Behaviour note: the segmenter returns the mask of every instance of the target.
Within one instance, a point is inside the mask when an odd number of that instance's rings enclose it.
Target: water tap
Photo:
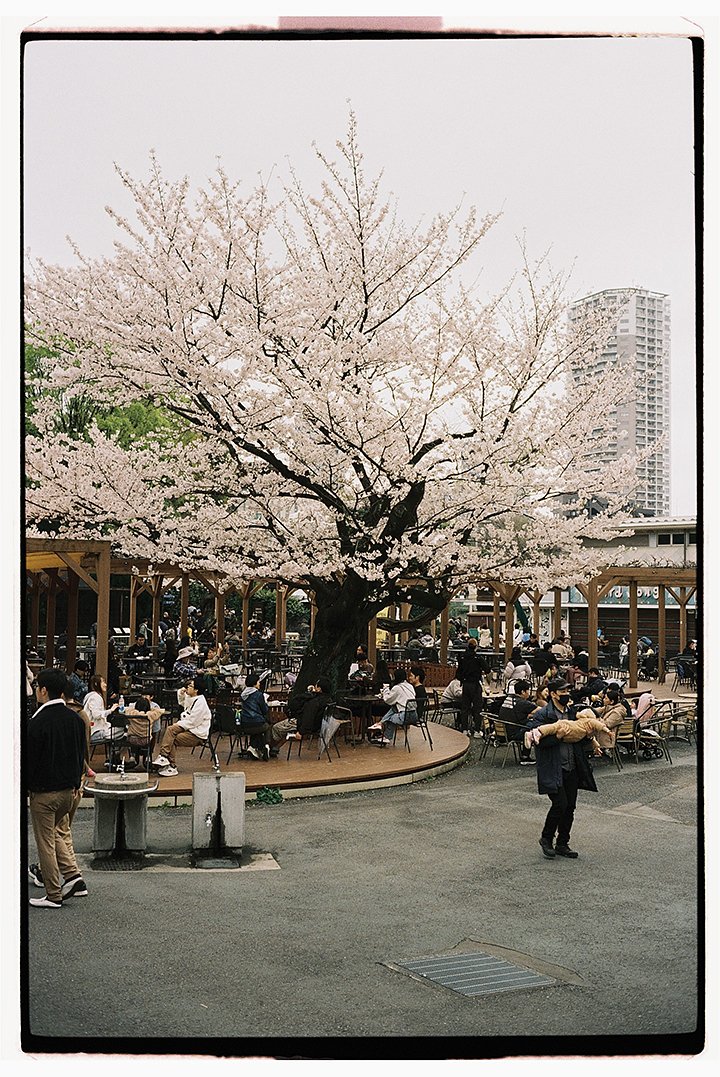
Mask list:
[[[208,811],[206,815],[205,824],[207,828],[211,828],[212,826],[213,817],[212,813]]]

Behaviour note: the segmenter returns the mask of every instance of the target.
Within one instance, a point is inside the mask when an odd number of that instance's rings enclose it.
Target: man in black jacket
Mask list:
[[[553,733],[542,738],[535,748],[537,770],[538,792],[549,796],[551,803],[539,841],[544,856],[554,859],[556,855],[574,859],[579,855],[568,846],[573,822],[578,789],[598,791],[587,756],[590,745],[589,738],[573,743],[558,739]],[[527,729],[569,717],[567,711],[570,700],[570,685],[559,676],[548,682],[550,699],[546,706],[535,712],[528,722]]]
[[[59,909],[66,897],[87,895],[87,889],[78,868],[67,818],[72,811],[77,793],[80,788],[85,759],[86,733],[82,718],[64,703],[62,696],[67,687],[67,677],[61,670],[45,669],[38,674],[36,696],[40,705],[28,723],[27,732],[27,784],[30,800],[30,812],[38,853],[41,876],[46,892],[44,897],[30,899],[30,904],[36,907]]]
[[[467,648],[458,663],[456,676],[462,686],[462,693],[458,718],[459,729],[470,734],[470,723],[469,719],[471,710],[475,736],[481,736],[482,686],[482,678],[486,670],[485,661],[477,652],[477,640],[472,636],[468,642]]]

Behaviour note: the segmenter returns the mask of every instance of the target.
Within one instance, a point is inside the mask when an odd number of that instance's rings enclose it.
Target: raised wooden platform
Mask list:
[[[253,795],[264,786],[278,787],[285,796],[323,795],[352,789],[373,788],[416,781],[459,765],[468,751],[469,741],[467,736],[443,725],[430,723],[433,746],[432,751],[417,727],[409,731],[410,753],[404,747],[404,735],[400,731],[395,745],[381,748],[362,741],[354,745],[338,737],[339,760],[331,747],[332,763],[325,754],[318,760],[317,742],[304,744],[301,756],[297,759],[297,745],[293,744],[290,761],[287,758],[287,743],[282,743],[279,756],[266,761],[233,757],[228,764],[228,739],[224,738],[217,747],[221,773],[243,771],[246,776],[246,793]],[[170,800],[174,803],[192,796],[192,776],[194,772],[211,773],[214,767],[208,751],[200,758],[200,749],[179,748],[176,757],[179,774],[173,777],[160,777],[158,789],[149,795],[155,803]],[[92,796],[86,793],[85,800],[92,801]],[[99,752],[94,762],[100,765]]]

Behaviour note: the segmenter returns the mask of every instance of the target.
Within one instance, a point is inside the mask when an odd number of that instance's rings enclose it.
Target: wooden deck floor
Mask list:
[[[432,751],[418,728],[409,731],[410,753],[405,749],[403,733],[399,734],[395,746],[380,748],[365,741],[357,742],[355,746],[338,737],[339,760],[331,748],[332,762],[328,762],[327,755],[318,760],[318,749],[316,743],[304,745],[301,757],[297,759],[297,745],[293,744],[290,761],[287,758],[287,745],[281,745],[279,756],[266,761],[233,757],[228,764],[228,739],[221,740],[218,749],[221,773],[243,771],[246,776],[246,793],[254,793],[264,786],[276,787],[285,792],[297,791],[295,795],[338,791],[348,786],[358,788],[412,781],[427,777],[439,768],[444,770],[461,763],[468,749],[469,741],[467,736],[443,725],[430,723],[430,731],[433,742]],[[207,750],[200,759],[200,749],[178,748],[176,758],[179,775],[172,777],[160,777],[158,788],[150,797],[164,800],[192,796],[192,773],[211,773],[214,765]]]

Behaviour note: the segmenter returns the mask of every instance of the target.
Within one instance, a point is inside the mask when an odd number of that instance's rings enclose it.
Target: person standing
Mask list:
[[[468,641],[466,650],[459,660],[456,675],[462,686],[462,691],[458,721],[460,730],[470,735],[470,714],[472,713],[473,732],[475,736],[481,736],[482,687],[482,679],[485,672],[485,663],[483,658],[477,654],[477,640],[471,636]]]
[[[554,858],[558,855],[573,859],[579,855],[569,844],[577,798],[578,789],[598,791],[587,756],[590,743],[589,738],[573,743],[561,740],[552,734],[542,738],[535,747],[538,793],[547,795],[551,802],[539,841],[544,857]],[[570,716],[566,713],[570,702],[570,685],[559,676],[548,683],[550,698],[546,706],[535,712],[528,722],[527,728],[532,729],[539,725],[552,723]]]
[[[61,696],[68,690],[67,677],[61,670],[43,669],[37,676],[36,696],[40,705],[28,723],[27,732],[27,784],[32,825],[38,852],[40,877],[46,892],[44,896],[29,899],[33,907],[60,909],[65,899],[74,896],[87,896],[88,891],[78,867],[71,836],[70,823],[75,808],[85,766],[87,747],[86,726],[80,716],[66,705]]]

